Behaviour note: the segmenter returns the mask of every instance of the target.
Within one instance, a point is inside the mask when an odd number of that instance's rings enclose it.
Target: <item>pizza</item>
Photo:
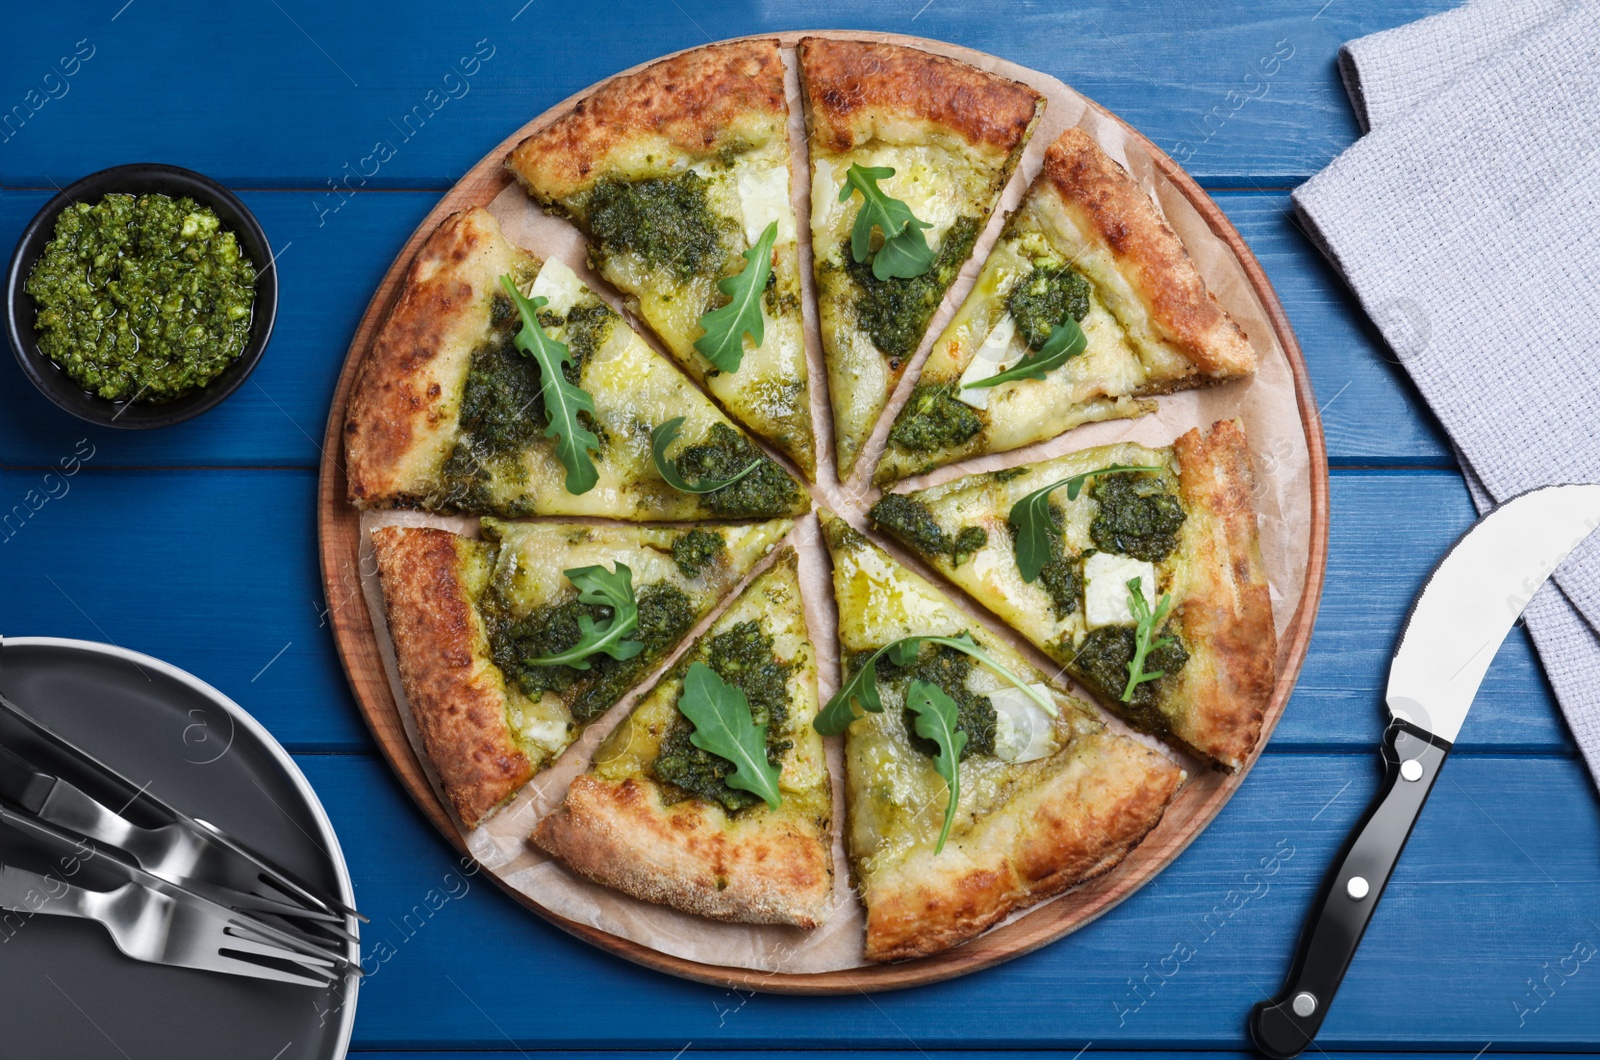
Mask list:
[[[814,476],[814,441],[803,333],[797,226],[790,194],[790,161],[783,65],[776,40],[749,40],[695,49],[609,81],[547,127],[520,142],[506,164],[539,203],[581,225],[588,237],[591,265],[620,291],[673,355],[730,414]],[[765,247],[767,278],[755,307],[762,340],[740,331],[721,348],[706,345],[705,315],[731,302],[725,283],[758,264],[745,256]],[[762,242],[769,225],[774,237]]]
[[[809,135],[812,201],[810,227],[821,336],[827,368],[839,477],[846,478],[898,382],[921,343],[933,315],[983,230],[1045,104],[1035,90],[946,57],[890,44],[811,37],[798,44]],[[853,230],[866,203],[865,191],[840,199],[853,165],[887,175],[877,179],[876,190],[908,207],[921,228],[932,258],[921,275],[880,277],[878,244],[870,257],[858,261]],[[874,239],[886,242],[888,234],[880,229]]]
[[[758,577],[600,746],[588,771],[573,781],[563,803],[537,825],[533,841],[582,875],[637,897],[719,920],[815,927],[828,918],[832,890],[831,788],[822,739],[811,725],[816,713],[816,665],[803,614],[795,551],[785,548],[772,567]],[[736,763],[692,742],[698,728],[681,705],[698,690],[686,686],[686,676],[697,663],[742,694],[752,723],[766,727],[761,746],[776,775],[777,807],[748,789],[729,785],[740,769]]]
[[[898,539],[1059,663],[1099,700],[1141,730],[1178,742],[1232,771],[1244,765],[1256,746],[1275,681],[1276,640],[1270,595],[1260,552],[1252,496],[1255,485],[1247,441],[1239,423],[1221,420],[1206,433],[1192,429],[1165,449],[1125,443],[1093,448],[1027,466],[967,476],[925,490],[884,496],[871,511],[874,525]],[[1033,495],[1031,521],[1046,545],[1035,578],[1026,581],[1013,507]],[[1137,676],[1163,675],[1135,683],[1132,668],[1139,645],[1141,605],[1162,621],[1145,623],[1147,655]],[[1130,599],[1135,578],[1142,605]],[[1063,482],[1041,498],[1037,491]]]
[[[1069,128],[1046,151],[1043,167],[985,262],[976,283],[933,346],[910,397],[896,417],[874,479],[880,486],[969,456],[1006,451],[1051,438],[1085,422],[1143,415],[1155,409],[1154,396],[1250,376],[1257,356],[1242,331],[1210,293],[1186,249],[1140,186],[1081,129]],[[1039,356],[1068,316],[1085,339],[1082,352],[1031,376],[978,386],[1028,357]]]
[[[1012,913],[1114,868],[1159,821],[1185,776],[1170,759],[1131,738],[1112,733],[1077,700],[1049,691],[1044,678],[1009,647],[987,633],[940,591],[902,566],[838,517],[824,516],[824,532],[833,561],[841,655],[851,678],[873,657],[882,711],[859,713],[846,732],[847,845],[866,912],[866,956],[877,961],[929,955],[972,938]],[[920,681],[936,685],[954,701],[966,739],[957,763],[959,795],[941,852],[941,820],[949,820],[949,784],[935,768],[935,748],[913,723],[908,694]],[[988,657],[981,662],[942,643],[925,643],[898,666],[879,652],[906,636],[956,638],[964,634]],[[1056,711],[1053,719],[1028,694],[998,675],[1001,667]]]
[[[543,262],[507,240],[488,211],[476,207],[445,219],[420,248],[362,366],[348,403],[345,427],[346,469],[351,501],[361,508],[410,507],[467,514],[597,516],[625,519],[767,518],[804,512],[809,504],[799,483],[732,424],[674,365],[654,351],[565,265],[555,260]],[[514,345],[520,321],[500,278],[507,276],[523,296],[546,299],[538,320],[550,338],[567,346],[573,363],[562,375],[592,398],[594,413],[579,412],[579,421],[598,441],[593,486],[575,494],[548,425],[539,365]],[[678,467],[719,478],[757,462],[756,470],[728,488],[705,494],[682,493],[663,479],[652,460],[652,430],[674,417],[682,417]]]
[[[792,527],[788,520],[710,528],[655,528],[484,520],[481,540],[430,527],[385,526],[371,533],[384,604],[403,688],[428,758],[462,824],[474,828],[565,749],[584,727],[598,718],[642,680]],[[616,617],[615,608],[586,601],[570,575],[595,566],[618,576],[626,566],[638,617],[629,639],[641,647],[624,659],[598,653],[570,664],[542,665],[529,660],[557,657],[581,642],[586,631]]]

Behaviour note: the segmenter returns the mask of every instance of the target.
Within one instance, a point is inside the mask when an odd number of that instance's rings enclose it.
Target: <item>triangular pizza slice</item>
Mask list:
[[[1257,356],[1244,334],[1207,288],[1187,250],[1142,189],[1084,130],[1070,127],[1047,149],[1042,169],[988,257],[972,290],[934,345],[906,405],[897,416],[874,479],[880,486],[976,454],[1005,451],[1050,438],[1086,422],[1143,415],[1156,407],[1151,397],[1251,375]],[[1016,373],[996,383],[990,381],[1010,370]]]
[[[901,541],[1061,664],[1100,700],[1140,729],[1180,742],[1231,770],[1242,766],[1255,748],[1275,682],[1276,641],[1271,600],[1258,542],[1250,453],[1241,425],[1221,420],[1206,434],[1191,429],[1167,449],[1124,443],[1093,448],[1024,467],[967,476],[927,490],[884,496],[871,511],[875,525]]]
[[[893,44],[805,37],[798,46],[809,133],[812,186],[811,232],[821,337],[828,371],[839,476],[846,479],[897,383],[922,342],[930,320],[987,222],[1045,104],[1034,89],[942,56]],[[900,240],[926,241],[918,265],[890,270],[882,258],[890,236],[881,224],[869,234],[865,224],[875,219],[888,222]],[[916,223],[906,227],[907,208]]]
[[[812,726],[816,711],[816,659],[807,635],[794,550],[786,549],[770,569],[759,576],[600,746],[589,771],[574,780],[562,804],[538,824],[533,841],[583,875],[647,901],[726,921],[817,926],[829,916],[832,880],[831,793],[822,740]]]
[[[803,512],[809,506],[804,490],[780,465],[744,436],[676,366],[655,352],[561,261],[540,261],[507,240],[489,212],[477,207],[448,217],[422,245],[361,368],[349,402],[346,426],[346,470],[351,500],[360,508],[415,507],[444,512],[600,516],[627,519],[766,518]],[[691,486],[709,486],[754,465],[754,470],[726,487],[701,494],[677,489],[659,471],[652,450],[652,433],[674,418],[681,418],[676,441],[666,454],[676,478]],[[524,345],[557,351],[550,363],[562,377],[553,394],[540,362]],[[569,442],[580,431],[588,475],[575,474]],[[541,331],[536,337],[502,280],[508,276]]]
[[[1162,754],[1129,737],[1113,734],[1080,702],[1050,691],[1043,677],[1009,647],[991,636],[943,594],[836,517],[824,515],[824,530],[833,561],[845,689],[818,716],[827,731],[846,723],[847,842],[866,911],[866,956],[877,961],[925,956],[968,940],[1013,912],[1114,868],[1158,822],[1183,781],[1183,771]],[[943,769],[951,756],[921,708],[937,700],[956,723],[945,733],[955,751],[955,800]],[[861,680],[870,667],[877,712],[857,710],[839,701],[852,693],[866,707]]]
[[[512,151],[506,164],[540,203],[578,223],[587,233],[592,266],[622,292],[677,360],[737,419],[814,475],[814,443],[803,332],[797,227],[790,191],[790,159],[783,65],[776,40],[746,40],[694,49],[611,80]]]
[[[634,688],[792,527],[788,519],[750,525],[674,529],[553,523],[514,523],[483,519],[481,540],[430,527],[387,526],[372,531],[372,543],[402,684],[423,745],[457,814],[467,827],[475,827],[566,748],[581,730]]]

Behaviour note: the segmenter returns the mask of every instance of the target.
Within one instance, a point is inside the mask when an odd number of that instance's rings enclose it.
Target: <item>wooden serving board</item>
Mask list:
[[[690,961],[560,916],[490,874],[516,900],[578,938],[642,965],[688,979],[734,988],[783,993],[826,994],[899,989],[943,980],[987,968],[1056,940],[1097,918],[1152,879],[1200,834],[1240,786],[1278,722],[1298,676],[1310,638],[1325,576],[1328,522],[1327,462],[1322,431],[1304,360],[1283,308],[1255,256],[1221,210],[1171,158],[1124,122],[1090,102],[1101,115],[1116,122],[1236,256],[1290,365],[1297,411],[1310,461],[1308,560],[1299,603],[1280,639],[1278,678],[1255,753],[1237,774],[1208,771],[1188,782],[1158,827],[1112,872],[956,948],[920,960],[805,974],[764,971]],[[394,300],[406,269],[420,245],[447,215],[475,206],[486,206],[513,182],[502,161],[513,146],[598,87],[593,86],[554,106],[512,134],[466,173],[419,225],[389,267],[358,325],[334,394],[324,438],[317,503],[321,566],[334,635],[355,699],[384,756],[428,820],[465,856],[468,848],[454,820],[439,799],[412,747],[380,655],[379,636],[363,597],[359,512],[349,503],[342,459],[346,404],[361,361]],[[993,59],[971,50],[900,34],[835,34],[927,48],[980,65]],[[808,32],[792,31],[775,35],[791,48]]]

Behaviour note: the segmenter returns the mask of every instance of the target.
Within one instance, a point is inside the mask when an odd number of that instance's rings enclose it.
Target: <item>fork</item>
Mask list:
[[[111,891],[95,891],[75,886],[57,877],[48,877],[7,865],[0,865],[0,908],[30,914],[58,915],[95,920],[107,929],[121,953],[141,961],[325,988],[337,981],[332,962],[267,943],[246,922],[200,900],[164,894],[133,880]]]

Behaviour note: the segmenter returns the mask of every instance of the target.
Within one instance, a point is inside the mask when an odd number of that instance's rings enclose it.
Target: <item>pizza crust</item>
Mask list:
[[[507,720],[507,700],[502,676],[489,660],[487,637],[468,588],[467,568],[480,544],[441,529],[414,527],[382,527],[371,534],[403,688],[426,751],[460,820],[472,829],[532,778],[535,768],[513,738]]]

